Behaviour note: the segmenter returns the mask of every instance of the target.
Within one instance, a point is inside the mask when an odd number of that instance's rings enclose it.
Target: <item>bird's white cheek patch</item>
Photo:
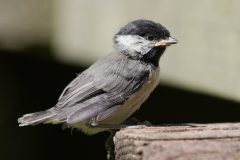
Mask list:
[[[153,46],[152,42],[145,39],[144,38],[137,35],[118,35],[116,39],[117,43],[117,47],[121,50],[127,50],[131,52],[138,52],[142,54],[146,54]]]

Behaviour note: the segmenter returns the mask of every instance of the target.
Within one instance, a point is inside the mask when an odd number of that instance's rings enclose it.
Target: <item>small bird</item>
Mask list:
[[[35,125],[41,123],[64,124],[72,128],[76,128],[89,135],[116,128],[119,126],[137,110],[139,109],[142,103],[146,100],[157,85],[159,81],[159,60],[167,47],[178,42],[177,40],[171,37],[169,31],[162,25],[149,20],[138,20],[132,21],[120,29],[118,33],[114,35],[113,39],[114,45],[114,51],[96,62],[80,74],[71,82],[65,88],[59,98],[57,104],[53,107],[44,111],[27,114],[18,119],[19,126]]]

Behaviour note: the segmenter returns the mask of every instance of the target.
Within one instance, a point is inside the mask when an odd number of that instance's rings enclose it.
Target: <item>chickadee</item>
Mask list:
[[[177,43],[177,40],[171,37],[169,31],[162,25],[149,20],[135,20],[122,27],[118,33],[113,37],[114,47],[115,48],[113,52],[96,62],[83,72],[76,77],[71,83],[67,85],[60,96],[56,105],[48,110],[27,114],[18,119],[19,126],[35,125],[41,123],[48,123],[57,124],[62,123],[68,126],[82,130],[85,134],[95,134],[102,131],[111,129],[119,125],[133,114],[149,96],[151,92],[155,89],[159,81],[159,60],[167,46]]]

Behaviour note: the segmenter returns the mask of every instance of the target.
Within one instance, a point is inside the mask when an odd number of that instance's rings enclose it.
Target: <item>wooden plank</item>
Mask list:
[[[140,129],[131,129],[129,128],[123,129],[116,133],[114,138],[115,150],[115,156],[116,160],[240,160],[240,123],[224,123],[220,124],[193,124],[193,126],[184,125],[178,126],[149,127],[145,127]]]

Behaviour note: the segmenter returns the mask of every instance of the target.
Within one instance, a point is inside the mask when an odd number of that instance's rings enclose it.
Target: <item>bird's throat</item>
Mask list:
[[[160,58],[164,52],[166,48],[167,47],[157,47],[152,49],[148,52],[149,53],[144,54],[142,58],[141,57],[141,61],[146,62],[144,63],[149,63],[155,66],[156,67],[160,66],[159,65],[159,62]]]

